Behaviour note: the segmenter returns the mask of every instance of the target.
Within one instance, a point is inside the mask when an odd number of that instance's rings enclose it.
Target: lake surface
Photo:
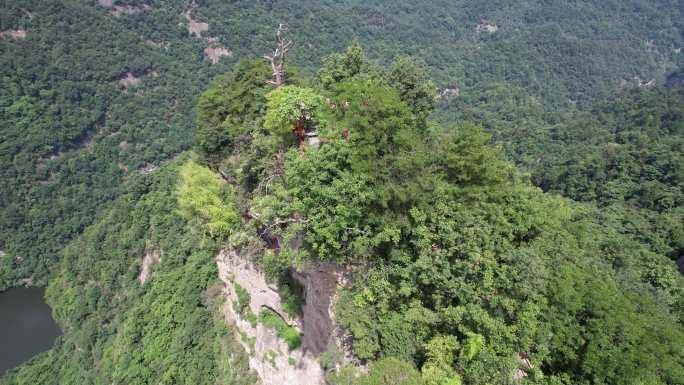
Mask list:
[[[39,288],[16,288],[0,293],[0,376],[8,370],[29,359],[36,354],[47,350],[52,347],[57,337],[62,333],[52,317],[51,310],[44,300],[44,290]]]

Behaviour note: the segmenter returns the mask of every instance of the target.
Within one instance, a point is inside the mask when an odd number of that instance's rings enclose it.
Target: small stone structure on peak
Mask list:
[[[495,23],[485,20],[480,20],[480,22],[476,25],[475,32],[479,34],[479,33],[483,32],[494,33],[498,31],[498,27]]]

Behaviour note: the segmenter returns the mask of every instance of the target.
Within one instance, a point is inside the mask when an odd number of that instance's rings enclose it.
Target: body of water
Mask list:
[[[8,370],[18,365],[39,353],[50,349],[61,332],[58,326],[52,317],[51,310],[44,300],[44,290],[40,288],[16,288],[0,293],[0,376]]]

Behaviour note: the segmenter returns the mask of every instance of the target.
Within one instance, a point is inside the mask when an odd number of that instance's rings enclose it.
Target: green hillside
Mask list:
[[[223,299],[213,258],[217,244],[192,228],[179,214],[175,194],[178,166],[171,163],[153,175],[135,177],[129,183],[129,191],[117,199],[103,216],[63,250],[60,263],[47,289],[47,298],[65,334],[53,349],[36,357],[29,363],[0,381],[4,384],[98,384],[122,383],[129,384],[252,384],[256,381],[248,371],[245,354],[235,341],[232,330],[227,327],[220,309]],[[142,286],[138,273],[145,255],[156,255],[164,262],[155,267],[154,276]]]
[[[544,193],[505,159],[481,128],[469,122],[442,128],[425,118],[432,105],[430,82],[412,62],[401,59],[386,69],[366,62],[358,45],[326,60],[315,80],[291,78],[290,84],[275,88],[267,83],[271,71],[262,60],[242,60],[231,73],[216,80],[199,99],[195,159],[181,158],[151,176],[134,177],[129,189],[99,221],[65,249],[58,269],[48,288],[48,298],[66,334],[56,348],[10,374],[7,384],[91,382],[96,383],[212,383],[216,381],[246,381],[243,353],[223,325],[216,305],[221,303],[212,257],[219,246],[248,247],[273,283],[286,285],[292,270],[320,261],[353,265],[354,285],[342,291],[335,310],[339,321],[351,333],[353,354],[374,369],[365,375],[352,366],[328,370],[329,384],[386,384],[400,370],[407,384],[424,385],[512,383],[519,372],[529,384],[679,384],[684,377],[681,349],[684,344],[684,281],[669,258],[646,240],[634,239],[620,225],[625,213]],[[161,263],[151,282],[140,286],[135,280],[142,255],[161,255]],[[322,139],[318,146],[299,141],[292,128],[302,126]],[[270,229],[278,247],[265,241],[263,229]]]
[[[238,331],[226,324],[221,309],[224,298],[213,258],[221,247],[249,248],[273,285],[287,287],[293,271],[317,262],[341,264],[352,269],[353,286],[341,290],[334,314],[350,336],[351,352],[368,373],[334,360],[340,352],[328,351],[324,365],[329,385],[574,384],[678,385],[684,383],[684,281],[674,262],[684,255],[684,89],[681,81],[684,10],[679,1],[340,1],[30,1],[0,3],[0,290],[24,284],[47,286],[47,300],[64,332],[54,347],[0,379],[4,384],[255,384]],[[274,50],[275,27],[286,22],[294,45],[286,58],[285,85],[271,86],[272,70],[261,56]],[[300,336],[289,334],[287,342],[296,347]],[[153,279],[139,272],[153,265]]]
[[[212,77],[225,72],[238,58],[264,54],[271,49],[274,27],[281,22],[289,23],[295,44],[290,58],[305,71],[313,72],[325,55],[341,49],[356,38],[367,48],[369,57],[385,62],[405,53],[424,60],[439,87],[458,87],[464,95],[479,95],[488,84],[504,82],[504,87],[518,87],[538,100],[547,111],[611,95],[618,88],[633,87],[639,80],[660,82],[682,57],[675,49],[682,46],[682,12],[676,1],[584,2],[477,2],[287,1],[283,2],[253,1],[245,2],[201,1],[195,9],[185,1],[113,2],[114,7],[140,7],[114,15],[115,9],[98,6],[96,1],[31,1],[3,3],[0,15],[0,30],[26,30],[25,39],[2,38],[0,115],[3,137],[0,164],[5,187],[0,198],[0,248],[5,253],[0,270],[0,287],[14,286],[19,278],[33,277],[35,282],[42,284],[60,249],[91,222],[100,208],[122,193],[122,183],[130,174],[171,157],[189,147],[194,129],[192,108],[198,95]],[[203,55],[211,36],[233,52],[213,67]],[[186,12],[191,9],[191,19],[209,24],[201,39],[189,33]],[[141,81],[126,91],[118,82],[130,73]],[[496,23],[497,32],[475,31],[481,21]]]

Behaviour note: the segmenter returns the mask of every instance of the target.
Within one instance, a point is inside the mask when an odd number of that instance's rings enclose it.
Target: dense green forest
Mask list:
[[[124,192],[123,181],[139,170],[167,159],[188,147],[193,125],[191,110],[203,82],[227,68],[223,65],[212,67],[202,60],[200,43],[181,35],[168,50],[152,45],[151,35],[144,39],[134,27],[136,21],[107,16],[105,10],[76,1],[3,2],[0,26],[27,29],[26,39],[14,41],[2,40],[1,70],[2,74],[0,120],[3,135],[0,168],[4,185],[1,191],[0,247],[5,253],[0,270],[0,288],[15,284],[19,278],[35,277],[35,283],[43,284],[62,247],[92,222],[99,209]],[[140,78],[140,85],[128,89],[117,82],[129,72]]]
[[[335,310],[338,321],[351,335],[353,353],[370,371],[326,363],[329,384],[514,384],[680,384],[684,382],[684,283],[673,262],[684,254],[684,91],[680,83],[684,16],[678,1],[578,2],[364,1],[141,1],[85,2],[63,0],[0,5],[0,31],[24,30],[26,37],[0,37],[0,173],[0,289],[28,283],[47,286],[47,299],[65,333],[54,347],[0,379],[0,384],[95,384],[256,383],[245,353],[221,313],[223,298],[213,257],[220,247],[259,247],[255,261],[274,283],[287,283],[291,271],[322,261],[351,266],[354,285],[342,291]],[[272,71],[260,56],[273,50],[273,28],[287,21],[294,44],[285,86],[268,85]],[[219,43],[232,53],[213,64],[204,50]],[[139,275],[149,257],[155,261],[151,280]],[[309,146],[298,131],[315,132],[321,143]]]
[[[509,383],[523,356],[530,360],[526,382],[554,384],[680,383],[684,376],[684,366],[679,354],[684,338],[684,283],[670,258],[679,246],[677,238],[663,245],[648,237],[635,237],[636,230],[626,225],[634,217],[662,216],[667,231],[681,230],[680,161],[682,91],[644,91],[604,105],[599,126],[619,137],[595,139],[626,146],[621,174],[613,170],[610,163],[575,161],[589,168],[540,186],[595,204],[580,203],[543,192],[506,160],[481,127],[466,122],[442,128],[424,119],[432,106],[431,82],[411,60],[400,59],[386,69],[365,61],[361,47],[352,45],[345,54],[329,56],[314,82],[299,82],[273,90],[259,79],[271,75],[262,61],[244,61],[199,98],[198,150],[208,164],[234,185],[239,211],[250,213],[230,242],[245,242],[245,234],[275,223],[274,233],[283,240],[275,253],[265,250],[257,260],[276,282],[291,270],[320,260],[356,265],[354,288],[344,293],[337,307],[339,320],[352,332],[354,353],[362,360],[398,358],[421,369],[413,383],[442,384]],[[302,122],[324,139],[319,148],[297,144],[291,130]],[[645,151],[639,145],[660,148],[666,158],[652,157],[651,164],[630,158]],[[650,128],[637,124],[642,116],[652,116],[653,134],[643,144],[630,138]],[[612,182],[625,187],[602,199],[574,194],[578,191],[604,192]],[[546,154],[560,140],[577,134],[568,128],[559,139],[551,128],[549,143],[538,142]],[[555,169],[574,170],[551,162],[531,179],[544,181]],[[651,182],[657,195],[670,191],[659,208],[642,188]],[[584,138],[585,153],[570,152],[578,157],[604,154]],[[592,183],[581,190],[564,189],[558,181],[578,184],[589,179]],[[331,374],[331,384],[347,383],[347,376]],[[304,247],[287,241],[304,238]],[[635,214],[625,214],[627,206],[640,210]],[[207,214],[207,223],[220,219]],[[598,136],[602,129],[588,125]],[[646,174],[651,167],[662,174]],[[568,165],[576,160],[566,154]]]
[[[679,384],[684,377],[684,281],[667,255],[646,239],[635,238],[623,229],[624,214],[601,204],[578,202],[542,191],[512,164],[481,127],[469,122],[442,127],[427,119],[435,95],[429,79],[414,61],[402,57],[386,69],[367,61],[359,45],[353,45],[344,53],[328,57],[313,81],[292,76],[290,83],[277,89],[266,83],[271,71],[263,60],[243,60],[228,74],[217,79],[199,99],[194,161],[184,156],[151,175],[138,175],[129,182],[129,189],[100,220],[64,250],[57,274],[48,286],[48,297],[66,334],[56,348],[9,375],[6,383],[178,383],[250,380],[241,349],[221,321],[217,305],[222,302],[212,257],[219,245],[241,248],[262,244],[255,260],[275,283],[286,281],[291,271],[321,260],[354,266],[354,286],[342,292],[336,307],[338,321],[351,332],[354,354],[373,368],[367,375],[350,366],[328,373],[329,384],[384,384],[399,373],[405,384],[479,384],[524,382],[534,384]],[[150,283],[136,283],[141,256],[159,253],[162,262]],[[303,125],[323,140],[316,146],[299,143],[292,129]],[[259,229],[271,228],[278,247],[258,239]],[[632,94],[622,106],[634,101]]]
[[[0,122],[3,134],[0,168],[4,184],[0,198],[0,288],[16,285],[20,279],[32,278],[35,283],[43,284],[62,247],[91,224],[99,210],[125,191],[122,182],[138,170],[146,170],[188,148],[194,127],[193,110],[197,96],[212,77],[225,72],[239,58],[250,55],[259,57],[271,48],[273,28],[282,22],[288,23],[295,43],[290,59],[312,75],[323,58],[357,38],[366,48],[370,58],[385,62],[405,53],[423,59],[438,87],[459,90],[465,101],[479,97],[493,86],[519,90],[523,96],[537,100],[544,112],[584,105],[650,80],[662,81],[681,59],[683,15],[677,1],[581,2],[430,1],[426,2],[388,1],[232,1],[111,1],[108,9],[97,2],[28,0],[0,4],[0,32],[24,30],[25,38],[0,38]],[[202,50],[211,45],[210,36],[231,51],[213,66]],[[190,34],[188,17],[207,27]],[[458,113],[461,107],[445,103],[449,113]],[[131,73],[140,83],[121,83]]]
[[[561,194],[577,201],[594,203],[611,216],[620,219],[612,225],[649,245],[654,251],[676,259],[684,255],[684,191],[684,164],[682,157],[684,150],[684,104],[681,88],[658,87],[626,91],[583,111],[545,112],[536,100],[518,91],[494,85],[480,96],[471,100],[454,100],[440,118],[444,121],[461,120],[475,121],[485,125],[511,160],[530,173],[534,184],[549,192]]]
[[[216,250],[216,243],[194,228],[180,213],[176,197],[178,166],[174,162],[153,175],[137,176],[129,181],[128,192],[118,198],[105,215],[65,248],[55,276],[47,287],[47,297],[65,334],[53,349],[34,358],[30,363],[0,382],[12,384],[108,384],[112,383],[139,384],[175,384],[179,383],[208,384],[253,384],[255,379],[248,371],[245,355],[238,346],[220,311],[222,285],[218,281],[213,257]],[[152,278],[143,284],[138,280],[143,256],[156,254],[162,262],[155,270]]]

